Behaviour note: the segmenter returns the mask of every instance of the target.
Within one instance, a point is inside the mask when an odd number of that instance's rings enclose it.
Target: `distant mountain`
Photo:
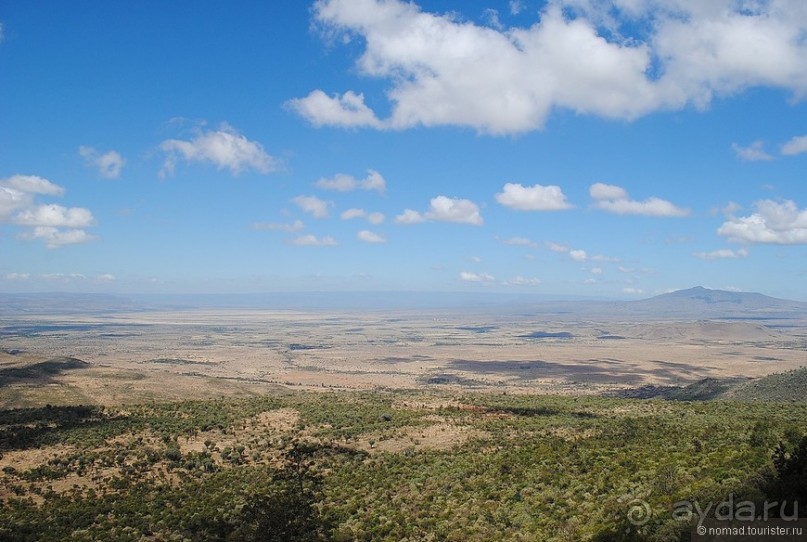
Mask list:
[[[801,305],[807,306],[807,304],[772,297],[758,293],[742,292],[710,289],[700,286],[672,292],[656,296],[644,301],[650,301],[666,303],[683,301],[693,303],[707,305],[723,304],[742,305],[749,308],[764,308]]]
[[[807,316],[807,303],[775,298],[758,293],[742,292],[709,289],[699,286],[693,288],[666,293],[648,299],[635,301],[629,303],[631,309],[644,313],[654,313],[660,316],[679,316],[687,314],[700,318],[771,318],[801,315],[802,317]]]

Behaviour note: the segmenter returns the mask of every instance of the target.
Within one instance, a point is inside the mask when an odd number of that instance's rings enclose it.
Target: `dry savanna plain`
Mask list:
[[[0,393],[0,405],[10,407],[46,399],[52,404],[80,402],[109,405],[153,399],[185,399],[256,393],[276,385],[320,389],[399,389],[432,388],[525,393],[599,393],[649,385],[682,386],[705,378],[746,379],[787,371],[806,364],[807,321],[780,322],[688,320],[628,322],[615,319],[595,321],[544,318],[539,314],[487,314],[471,316],[460,310],[332,312],[280,310],[198,309],[194,310],[16,318],[0,328],[0,373],[59,357],[80,359],[88,365],[33,380],[11,378]]]
[[[705,502],[741,494],[756,503],[802,499],[807,446],[806,406],[807,316],[803,304],[783,305],[732,294],[693,289],[646,305],[568,304],[389,309],[202,308],[36,309],[0,311],[0,540],[592,540],[702,540],[691,533],[700,517],[674,515],[674,502]]]

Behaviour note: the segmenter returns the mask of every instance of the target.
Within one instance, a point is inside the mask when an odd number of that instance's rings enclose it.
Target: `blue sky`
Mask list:
[[[388,290],[507,292],[635,298],[698,285],[807,300],[807,7],[799,0],[644,0],[470,1],[324,0],[317,2],[63,2],[10,0],[0,7],[0,292],[63,291],[157,293]]]

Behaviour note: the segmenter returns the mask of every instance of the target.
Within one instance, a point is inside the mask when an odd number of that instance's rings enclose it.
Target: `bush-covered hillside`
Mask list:
[[[761,502],[767,495],[785,499],[799,487],[782,482],[782,475],[803,470],[798,450],[807,427],[807,405],[724,401],[695,403],[587,397],[472,395],[402,392],[346,393],[338,392],[131,406],[114,409],[75,406],[0,411],[0,496],[0,540],[543,540],[547,541],[686,540],[692,523],[672,517],[673,504],[680,501],[719,502],[733,495]]]

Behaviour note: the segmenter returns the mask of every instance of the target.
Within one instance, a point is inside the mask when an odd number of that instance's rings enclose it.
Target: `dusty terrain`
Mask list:
[[[481,313],[477,316],[458,310],[338,312],[274,310],[196,310],[75,315],[18,315],[0,320],[0,408],[30,404],[121,403],[253,394],[283,387],[370,389],[379,388],[460,388],[468,390],[504,390],[515,392],[591,393],[648,385],[684,385],[703,378],[752,378],[788,370],[807,364],[807,323],[804,319],[774,320],[729,320],[621,321],[617,318],[600,318],[595,321],[531,314]],[[39,371],[32,364],[55,359],[76,359],[87,363]],[[32,366],[31,375],[18,369]]]

